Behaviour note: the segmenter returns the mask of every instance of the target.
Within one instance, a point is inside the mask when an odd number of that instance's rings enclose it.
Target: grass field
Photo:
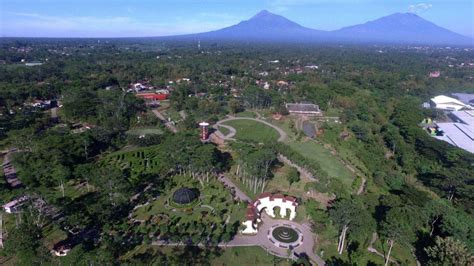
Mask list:
[[[229,121],[223,124],[231,126],[235,128],[237,132],[234,138],[239,140],[246,141],[265,142],[272,141],[276,141],[279,137],[278,132],[274,129],[262,123],[250,120],[235,120]]]
[[[160,135],[164,133],[163,130],[162,130],[158,128],[139,128],[137,129],[133,129],[126,132],[126,134],[139,136],[142,135]]]
[[[245,266],[249,265],[276,266],[287,266],[291,265],[291,260],[280,258],[269,254],[261,247],[256,246],[254,247],[241,247],[225,248],[220,251],[220,255],[210,261],[210,265],[217,266]],[[128,259],[135,255],[139,255],[148,252],[154,256],[160,256],[160,252],[169,256],[180,252],[184,248],[180,247],[151,246],[143,244],[143,245],[138,246],[132,251],[122,257],[122,259]]]
[[[219,129],[220,132],[225,136],[229,134],[230,132],[230,130],[225,127],[220,126]]]
[[[215,259],[211,262],[211,265],[233,266],[254,265],[277,265],[282,266],[291,265],[292,261],[290,260],[279,258],[267,253],[265,250],[260,247],[236,247],[232,248],[224,249],[223,254],[219,257]]]
[[[313,141],[309,140],[304,142],[290,142],[288,145],[303,156],[320,164],[322,170],[326,172],[331,178],[336,178],[340,180],[343,184],[350,188],[353,181],[353,174],[333,155],[329,151],[319,144]]]
[[[244,111],[242,112],[236,113],[235,116],[238,117],[247,117],[256,118],[256,116],[255,112],[251,111]]]

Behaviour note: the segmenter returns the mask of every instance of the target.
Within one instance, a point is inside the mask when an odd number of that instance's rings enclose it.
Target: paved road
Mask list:
[[[280,142],[282,142],[289,138],[288,137],[287,133],[282,129],[266,121],[260,119],[247,117],[230,117],[225,119],[224,119],[217,122],[216,124],[217,128],[219,126],[223,126],[222,124],[229,121],[240,120],[250,120],[262,123],[274,129],[278,132],[280,136],[278,140]],[[232,130],[235,131],[235,130],[236,129]],[[229,127],[228,125],[227,128]]]
[[[157,117],[166,124],[164,125],[169,128],[173,133],[177,133],[178,131],[176,127],[170,122],[168,122],[164,116],[156,109],[152,110],[152,111],[155,115]]]
[[[218,179],[219,181],[223,183],[229,187],[234,189],[236,197],[245,202],[252,202],[252,199],[248,196],[242,191],[227,177],[223,175],[220,175]]]

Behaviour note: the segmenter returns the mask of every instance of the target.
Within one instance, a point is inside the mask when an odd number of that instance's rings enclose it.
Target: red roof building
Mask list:
[[[146,100],[166,100],[169,96],[169,94],[165,94],[151,93],[138,93],[140,94],[136,94],[136,96],[142,98]]]

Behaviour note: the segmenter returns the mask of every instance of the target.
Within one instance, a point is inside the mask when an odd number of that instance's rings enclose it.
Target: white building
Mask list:
[[[474,153],[474,110],[466,110],[462,111],[452,111],[449,115],[454,122],[436,123],[437,129],[442,134],[435,137],[436,138],[447,142],[454,146],[456,146],[469,152]]]
[[[289,220],[293,220],[296,216],[296,208],[298,204],[295,198],[287,196],[280,194],[263,193],[253,202],[248,205],[246,219],[243,223],[246,227],[241,233],[244,234],[256,234],[258,231],[258,223],[261,223],[260,214],[264,211],[268,215],[274,218],[276,217],[275,208],[279,207],[279,213],[278,213],[281,218],[285,218],[288,216]],[[289,210],[289,215],[286,214]]]
[[[439,95],[431,99],[431,104],[432,104],[434,108],[444,110],[454,111],[458,111],[463,108],[470,108],[469,106],[458,100],[454,98],[443,95]]]

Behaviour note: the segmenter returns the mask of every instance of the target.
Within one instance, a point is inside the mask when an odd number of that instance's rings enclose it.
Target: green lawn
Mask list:
[[[255,118],[256,116],[255,112],[251,111],[242,111],[244,112],[239,112],[234,115],[237,117],[248,117]]]
[[[326,172],[330,178],[337,178],[345,185],[346,185],[349,190],[353,181],[353,174],[329,151],[319,144],[310,140],[302,142],[290,142],[288,145],[303,156],[320,164],[322,170]]]
[[[234,266],[251,265],[278,265],[282,266],[291,265],[292,261],[290,260],[279,258],[267,253],[265,250],[260,247],[235,247],[233,248],[224,249],[223,254],[211,262],[211,265],[216,265],[229,266],[236,265]]]
[[[133,129],[126,132],[126,134],[139,136],[142,135],[160,135],[164,133],[163,130],[162,130],[158,128],[136,128],[138,129]]]
[[[278,132],[274,129],[262,123],[250,120],[235,120],[229,121],[223,124],[231,126],[235,128],[237,132],[234,138],[244,141],[266,142],[271,141],[276,141],[279,137]]]
[[[276,266],[288,266],[292,264],[290,260],[277,257],[269,254],[262,248],[258,246],[253,247],[235,247],[222,249],[218,257],[214,258],[210,261],[210,265],[221,266],[245,266],[249,265]],[[182,251],[183,247],[171,247],[140,245],[122,257],[122,260],[128,259],[134,256],[147,252],[153,256],[157,256],[161,253],[171,256],[174,254],[178,254]]]
[[[220,126],[219,129],[220,132],[225,136],[229,134],[230,132],[230,130],[225,127]]]

